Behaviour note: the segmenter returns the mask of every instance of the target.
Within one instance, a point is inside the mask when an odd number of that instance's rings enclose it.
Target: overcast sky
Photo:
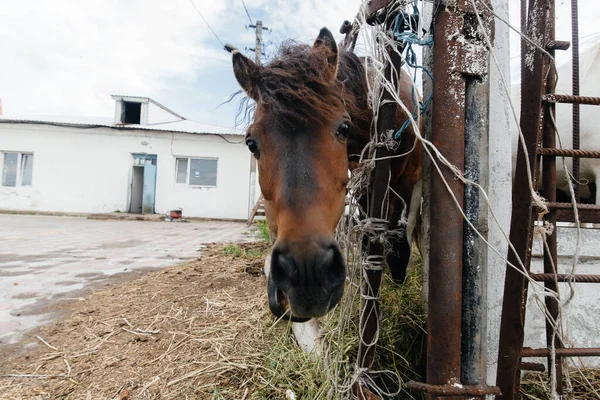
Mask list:
[[[148,96],[190,119],[221,126],[232,126],[234,113],[237,103],[217,108],[228,96],[238,90],[231,68],[230,54],[226,53],[188,0],[28,0],[3,0],[0,9],[0,94],[5,115],[45,115],[112,116],[114,104],[108,94]],[[340,40],[338,29],[343,19],[353,19],[361,0],[245,0],[252,20],[260,19],[272,31],[263,33],[269,54],[284,37],[311,43],[321,27],[328,26]],[[223,42],[228,42],[241,49],[254,46],[254,32],[245,28],[249,21],[240,0],[193,0]],[[580,0],[581,36],[600,31],[600,7],[597,0]],[[568,11],[570,0],[556,0],[559,5],[558,38],[567,40],[570,27]],[[518,11],[515,7],[511,12],[514,23],[518,25]],[[511,53],[518,56],[518,48]],[[511,0],[511,6],[519,1]]]

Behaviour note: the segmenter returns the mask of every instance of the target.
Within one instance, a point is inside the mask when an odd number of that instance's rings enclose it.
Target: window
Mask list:
[[[142,103],[136,102],[124,101],[122,102],[121,117],[121,122],[124,124],[140,124],[141,118],[141,109]]]
[[[176,183],[187,184],[193,186],[199,186],[216,187],[217,181],[217,159],[201,158],[176,158]]]
[[[2,167],[2,186],[14,187],[19,186],[32,186],[32,176],[33,154],[27,153],[5,152]]]

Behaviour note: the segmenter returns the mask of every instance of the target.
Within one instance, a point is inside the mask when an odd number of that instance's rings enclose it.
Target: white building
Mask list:
[[[149,98],[126,96],[113,96],[115,103],[115,118],[30,117],[22,118],[0,117],[0,209],[7,210],[91,213],[111,212],[162,213],[182,207],[184,216],[210,218],[245,219],[248,215],[250,176],[250,154],[244,143],[243,132],[225,128],[205,125],[188,120]]]

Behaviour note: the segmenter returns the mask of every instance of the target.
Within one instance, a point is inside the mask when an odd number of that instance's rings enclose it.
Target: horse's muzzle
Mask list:
[[[308,321],[312,318],[308,317],[297,317],[293,316],[289,307],[289,301],[286,296],[282,291],[278,290],[272,280],[268,277],[268,297],[269,307],[273,315],[278,319],[286,321],[303,323]]]
[[[276,317],[294,322],[305,322],[314,317],[321,317],[337,305],[343,295],[346,272],[345,262],[336,243],[330,240],[312,240],[301,243],[278,241],[272,252],[271,269],[268,279],[268,288],[269,306],[272,312]]]

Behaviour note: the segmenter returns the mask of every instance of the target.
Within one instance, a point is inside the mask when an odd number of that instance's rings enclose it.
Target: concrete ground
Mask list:
[[[164,222],[96,220],[74,217],[11,215],[0,215],[0,344],[17,341],[19,333],[41,324],[54,316],[47,311],[60,300],[77,298],[83,289],[89,289],[105,284],[110,280],[131,277],[149,269],[163,267],[198,257],[203,244],[254,240],[255,236],[244,223],[236,222],[210,221],[182,223],[178,222]]]

